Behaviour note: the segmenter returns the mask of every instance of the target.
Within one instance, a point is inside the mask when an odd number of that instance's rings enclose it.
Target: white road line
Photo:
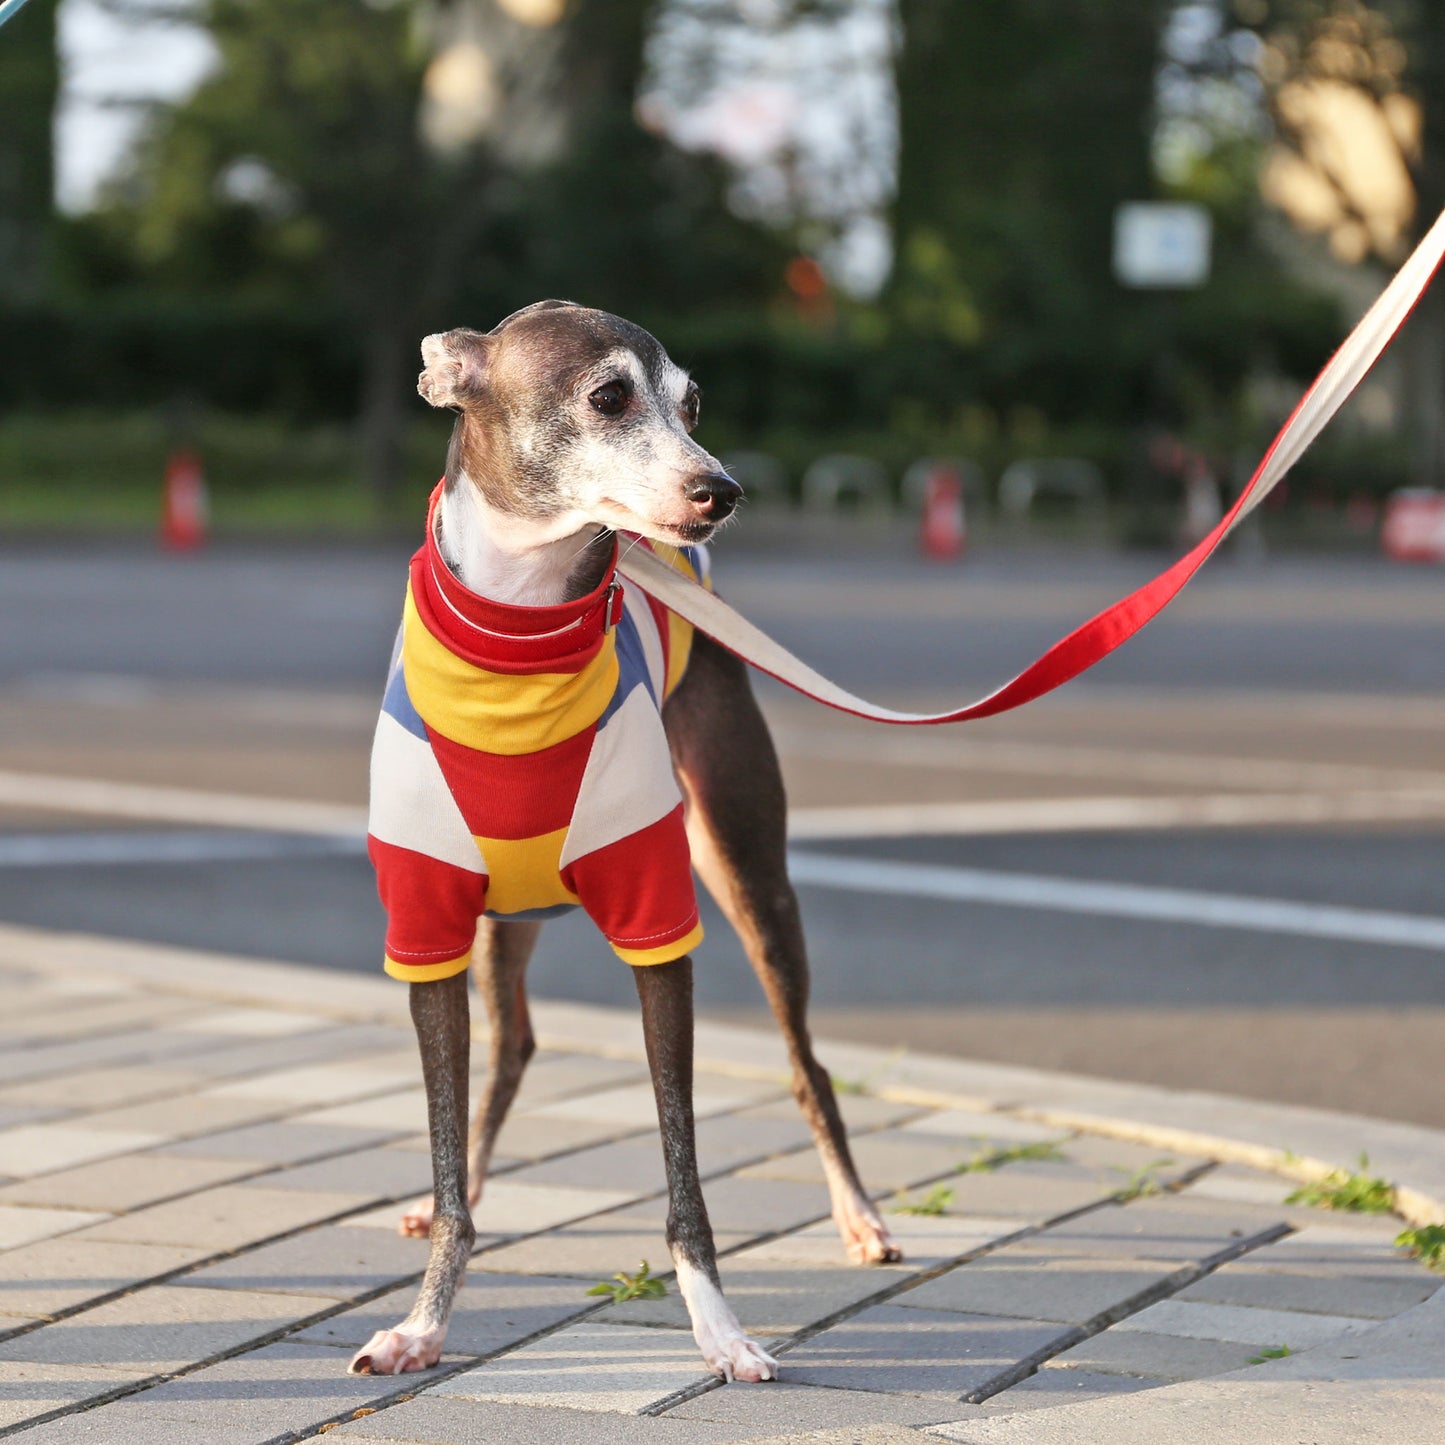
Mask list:
[[[365,832],[366,808],[169,787],[13,771],[0,771],[0,805],[206,827],[225,827],[329,835]]]
[[[280,835],[243,831],[133,831],[115,832],[64,832],[0,835],[0,869],[106,865],[175,864],[216,861],[243,861],[281,858],[365,855],[365,839],[358,835]]]
[[[902,863],[892,860],[825,855],[794,850],[789,855],[789,872],[795,883],[867,894],[883,894],[1010,907],[1287,934],[1353,942],[1445,951],[1445,918],[1264,898],[986,870]]]
[[[789,835],[795,841],[933,835],[954,836],[1079,831],[1257,826],[1437,820],[1445,818],[1445,788],[1321,793],[1171,795],[1167,796],[1109,796],[797,808],[789,813]]]

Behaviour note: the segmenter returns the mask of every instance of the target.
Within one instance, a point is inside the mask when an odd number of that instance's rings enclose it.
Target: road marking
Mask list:
[[[938,835],[956,836],[1140,829],[1228,827],[1437,820],[1445,817],[1445,789],[1410,789],[1308,794],[1210,794],[1155,796],[1109,796],[797,808],[789,812],[789,836],[796,840],[811,840]]]
[[[282,799],[15,771],[0,771],[0,805],[210,827],[232,827],[267,831],[330,835],[365,832],[367,816],[366,808]]]
[[[116,832],[64,832],[0,835],[0,869],[149,864],[179,864],[216,861],[244,861],[301,857],[365,856],[365,838],[356,834],[326,835],[270,834],[246,831],[156,831],[135,830]]]
[[[884,894],[1009,907],[1286,934],[1378,945],[1445,950],[1445,918],[1149,886],[964,868],[902,863],[893,860],[827,855],[794,850],[789,853],[789,872],[795,884],[847,890],[863,895]]]

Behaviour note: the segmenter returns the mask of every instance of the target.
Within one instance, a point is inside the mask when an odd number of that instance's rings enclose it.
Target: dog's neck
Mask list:
[[[524,606],[550,606],[584,596],[599,584],[610,553],[601,524],[591,523],[559,537],[548,525],[508,513],[489,504],[471,479],[464,474],[448,479],[437,513],[437,541],[446,565],[468,589],[499,603]]]

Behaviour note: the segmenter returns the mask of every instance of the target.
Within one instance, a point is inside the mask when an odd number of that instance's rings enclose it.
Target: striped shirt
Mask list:
[[[448,977],[468,967],[478,917],[539,920],[582,906],[621,958],[634,966],[668,962],[690,951],[702,939],[679,792],[660,715],[661,704],[683,677],[692,641],[692,627],[615,573],[616,549],[600,586],[578,601],[540,608],[499,604],[465,588],[446,566],[434,538],[437,490],[424,544],[412,559],[403,616],[372,752],[369,848],[388,920],[384,969],[394,977],[421,982]],[[706,582],[706,552],[643,542],[681,571]]]

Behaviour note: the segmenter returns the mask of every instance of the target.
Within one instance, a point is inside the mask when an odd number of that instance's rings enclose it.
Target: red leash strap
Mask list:
[[[966,721],[995,715],[1028,703],[1086,671],[1138,632],[1175,597],[1234,528],[1285,476],[1374,366],[1425,293],[1445,257],[1445,212],[1313,383],[1269,449],[1247,486],[1216,528],[1162,574],[1083,624],[1002,687],[973,703],[939,715],[908,713],[877,706],[843,689],[794,656],[722,601],[641,547],[629,549],[617,570],[750,664],[824,704],[855,715],[894,724],[923,725]]]

